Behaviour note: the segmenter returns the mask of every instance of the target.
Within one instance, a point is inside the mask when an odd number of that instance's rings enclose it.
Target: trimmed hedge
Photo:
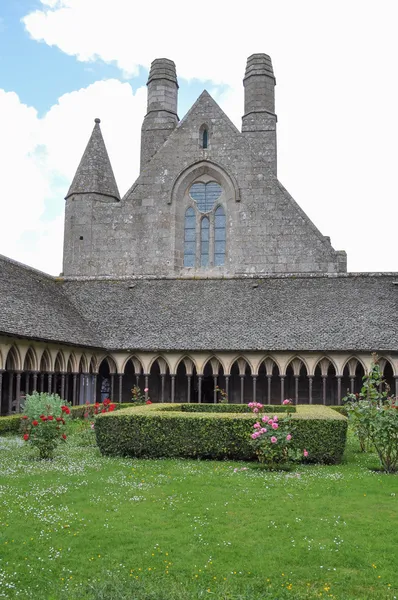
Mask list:
[[[187,404],[180,404],[180,410],[184,412],[197,413],[202,412],[225,413],[223,412],[232,413],[248,413],[253,414],[251,409],[246,404],[212,404],[208,403],[196,404]],[[296,412],[296,408],[292,405],[288,406],[282,405],[264,405],[264,410],[268,411],[272,414],[290,412]],[[174,411],[174,403],[171,407],[167,407],[167,410]]]
[[[187,412],[178,404],[153,404],[100,415],[97,419],[95,428],[97,443],[102,454],[113,456],[148,457],[148,458],[175,457],[250,460],[255,458],[250,442],[250,435],[255,418],[254,414],[205,412],[195,413]],[[337,463],[341,460],[345,447],[347,427],[347,419],[341,415],[327,407],[314,405],[298,405],[296,414],[292,414],[293,426],[292,433],[295,447],[300,450],[307,449],[309,453],[308,460],[312,462]]]
[[[347,407],[345,406],[330,406],[331,409],[347,417],[348,415]]]
[[[70,415],[72,419],[83,419],[85,413],[88,413],[89,417],[90,418],[95,416],[94,408],[94,404],[84,405],[71,406],[70,408],[71,412]],[[118,410],[130,407],[137,406],[143,406],[133,403],[112,403],[115,404],[115,410]]]
[[[0,417],[0,433],[19,433],[20,429],[21,419],[21,415],[17,414],[19,415],[15,415]]]

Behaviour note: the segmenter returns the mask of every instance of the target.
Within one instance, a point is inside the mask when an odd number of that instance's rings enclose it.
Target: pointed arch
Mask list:
[[[27,351],[25,357],[23,370],[26,371],[37,371],[38,369],[38,365],[37,356],[35,350],[32,346],[30,346]]]
[[[355,355],[351,355],[345,360],[342,366],[342,373],[344,370],[347,365],[350,370],[350,362],[352,365],[355,361],[362,366],[362,367],[365,373],[366,371],[366,366],[364,362],[358,357]]]
[[[40,369],[39,367],[40,372],[45,373],[52,372],[52,363],[50,354],[47,348],[43,350],[40,360]]]
[[[178,360],[175,367],[177,373],[178,368],[181,363],[184,363],[185,365],[186,370],[188,370],[188,364],[192,365],[192,370],[194,367],[197,371],[198,366],[196,361],[192,356],[188,355],[182,355]]]
[[[6,370],[21,370],[21,355],[16,345],[11,345],[5,357],[5,364]]]
[[[61,372],[65,372],[66,370],[66,364],[65,357],[62,351],[60,349],[57,354],[54,363],[54,371],[59,373]]]
[[[162,361],[165,363],[165,368],[169,370],[170,373],[171,371],[170,365],[167,359],[164,355],[158,354],[160,355],[155,355],[151,360],[148,366],[148,371],[150,372],[155,362],[158,362],[159,368],[162,366],[163,368]],[[161,370],[162,373],[162,369],[159,370]]]
[[[263,365],[267,375],[272,375],[276,366],[279,375],[280,372],[281,374],[281,368],[279,362],[272,356],[268,355],[262,359],[259,365],[259,371],[261,367],[261,365]]]
[[[313,373],[311,374],[315,374],[315,371],[322,361],[328,361],[329,364],[328,371],[331,365],[334,369],[336,376],[339,372],[338,367],[335,361],[331,356],[326,355],[321,357],[316,361],[316,362],[313,367]],[[322,372],[322,366],[321,368],[320,366],[321,370]]]
[[[84,354],[83,353],[81,357],[80,358],[78,371],[82,373],[88,373],[89,371],[89,366],[86,355]]]
[[[98,372],[99,372],[103,363],[106,363],[110,374],[116,374],[117,372],[117,367],[116,363],[114,359],[111,355],[107,355],[102,357],[98,360]],[[128,359],[127,358],[126,363]]]
[[[144,368],[142,360],[137,356],[134,354],[128,356],[122,364],[120,373],[124,373],[126,369],[128,362],[129,364],[130,360],[133,366],[135,374],[140,374],[144,372]],[[115,362],[114,360],[114,364],[116,364]]]
[[[77,373],[79,369],[78,370],[78,365],[76,357],[74,353],[72,352],[71,352],[68,358],[67,365],[67,371],[71,373]]]
[[[217,356],[212,356],[207,359],[203,365],[203,373],[205,370],[207,365],[209,365],[212,371],[213,376],[214,375],[218,375],[220,372],[220,368],[224,373],[224,369],[223,366],[221,362]]]
[[[295,376],[299,376],[302,368],[303,367],[305,368],[306,374],[309,374],[310,372],[307,361],[302,357],[298,355],[295,356],[291,358],[286,366],[286,374],[289,367],[291,367]]]
[[[98,368],[97,359],[95,355],[92,355],[90,360],[89,367],[89,372],[92,373],[98,373]]]

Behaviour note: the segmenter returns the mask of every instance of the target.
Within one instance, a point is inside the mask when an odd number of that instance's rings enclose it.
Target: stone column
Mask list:
[[[308,375],[309,385],[309,404],[312,404],[313,400],[312,397],[313,381],[313,377],[312,375]]]
[[[111,377],[111,389],[110,391],[111,395],[111,399],[113,403],[114,401],[114,375],[112,372]],[[102,398],[101,399],[102,401]]]
[[[191,375],[187,375],[187,402],[190,403],[191,401]]]
[[[395,382],[395,395],[397,399],[398,397],[398,376],[396,376],[398,375],[394,376]]]
[[[68,401],[69,397],[69,373],[67,373],[65,379],[65,400]]]
[[[198,403],[201,403],[202,395],[202,375],[198,375]]]
[[[256,375],[252,375],[253,391],[253,402],[256,402],[256,389],[257,377]]]
[[[353,395],[355,388],[355,377],[350,377],[350,393],[352,393]]]
[[[148,390],[149,388],[149,374],[145,374],[144,377],[144,390]],[[144,391],[145,401],[149,400],[148,399],[148,391]]]
[[[341,405],[341,381],[342,377],[340,376],[336,376],[337,378],[337,399],[338,405]]]
[[[14,372],[10,371],[9,374],[9,389],[8,408],[8,413],[11,414],[12,412],[13,394],[14,376]]]
[[[119,387],[118,402],[121,403],[122,403],[123,382],[123,375],[121,372],[119,375]],[[147,397],[147,392],[146,394],[146,399]]]
[[[161,402],[164,403],[165,389],[165,374],[161,374]]]
[[[58,374],[54,373],[53,382],[53,393],[56,394],[57,392],[57,375]]]
[[[61,397],[64,401],[65,397],[65,373],[62,373],[61,376]]]
[[[37,390],[38,384],[37,386],[38,380],[38,374],[37,372],[33,372],[33,387],[32,391],[37,391]]]
[[[281,402],[283,402],[284,398],[284,386],[285,376],[281,375],[280,374],[281,390]]]
[[[135,375],[136,379],[136,386],[139,387],[139,374],[136,373]]]
[[[86,401],[86,387],[87,383],[86,378],[86,374],[82,372],[80,380],[81,379],[82,396],[82,400],[80,403],[80,397],[79,400],[79,404],[80,404],[84,405]]]
[[[25,374],[25,394],[29,394],[30,392],[30,374],[31,373],[27,372]]]
[[[326,405],[326,384],[327,376],[322,376],[322,397],[323,405]]]
[[[72,403],[74,407],[76,405],[77,395],[77,373],[73,373],[73,390]]]
[[[175,401],[175,374],[171,375],[171,402],[174,403]]]
[[[240,403],[243,404],[244,400],[244,381],[245,375],[240,375]]]
[[[16,402],[16,408],[15,413],[19,413],[20,409],[20,405],[21,385],[21,372],[17,370],[16,375],[16,388],[15,392]]]
[[[45,375],[44,373],[40,373],[40,392],[43,393],[44,391],[44,379]]]
[[[295,382],[295,403],[297,406],[298,402],[298,396],[299,380],[299,376],[294,376]]]
[[[271,403],[271,389],[272,379],[272,375],[267,375],[267,404],[270,405]]]
[[[228,399],[228,404],[229,402],[229,383],[230,375],[225,375],[225,389],[226,395]]]
[[[217,375],[213,375],[214,385],[213,399],[213,403],[216,404],[217,402],[217,389],[216,391],[217,385]]]
[[[52,373],[48,373],[48,393],[51,394],[52,392]]]
[[[97,400],[97,374],[93,374],[93,402],[95,403]]]

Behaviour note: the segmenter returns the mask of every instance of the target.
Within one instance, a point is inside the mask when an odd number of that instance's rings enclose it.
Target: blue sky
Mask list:
[[[396,168],[398,127],[396,62],[398,43],[395,28],[396,0],[384,0],[378,4],[371,0],[299,0],[248,0],[238,7],[225,0],[201,0],[201,15],[211,15],[204,28],[179,0],[136,4],[128,0],[2,0],[0,6],[0,164],[4,165],[0,203],[0,253],[54,274],[61,272],[64,198],[97,116],[102,120],[101,126],[121,193],[126,191],[138,174],[141,122],[145,113],[147,73],[152,59],[163,56],[175,60],[179,82],[179,117],[183,116],[205,87],[239,128],[243,109],[243,76],[247,57],[254,52],[270,53],[276,76],[276,111],[278,115],[278,171],[281,181],[324,235],[329,235],[335,248],[347,250],[350,271],[397,271],[396,226],[398,215]],[[256,18],[247,19],[245,11]]]

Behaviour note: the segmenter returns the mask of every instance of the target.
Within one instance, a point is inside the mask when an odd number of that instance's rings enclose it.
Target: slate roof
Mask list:
[[[97,325],[104,345],[107,349],[165,350],[291,350],[398,351],[398,285],[392,285],[398,279],[398,275],[360,275],[272,277],[260,279],[187,280],[179,279],[120,281],[70,281],[64,283],[65,292],[93,329]]]
[[[336,276],[281,276],[258,278],[210,279],[94,280],[66,281],[55,278],[0,256],[0,333],[16,336],[114,350],[180,350],[247,351],[251,350],[290,351],[398,351],[398,284],[398,274],[343,274]]]
[[[62,287],[55,278],[4,257],[0,255],[0,333],[21,337],[70,343],[76,345],[99,346],[101,342],[96,333],[78,312],[63,291]]]
[[[66,197],[67,198],[73,194],[81,194],[96,193],[120,200],[120,196],[112,168],[100,128],[100,119],[95,119],[95,125],[92,133]]]

